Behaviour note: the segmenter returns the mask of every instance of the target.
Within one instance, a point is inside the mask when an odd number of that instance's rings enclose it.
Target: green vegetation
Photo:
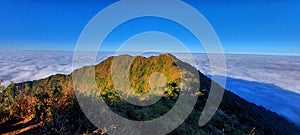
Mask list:
[[[183,86],[189,83],[191,88],[199,90],[191,95],[199,97],[193,111],[181,125],[169,134],[296,134],[300,132],[299,128],[289,122],[275,113],[245,101],[229,91],[225,91],[222,103],[211,121],[202,127],[198,127],[198,121],[208,96],[210,89],[210,84],[215,82],[213,82],[190,65],[179,60],[173,56],[168,54],[147,58],[126,56],[111,57],[95,66],[85,67],[75,71],[81,75],[81,79],[87,82],[94,81],[89,77],[84,74],[95,69],[97,87],[104,100],[114,112],[125,118],[133,120],[151,120],[157,118],[166,113],[173,107],[176,102],[181,91],[179,86]],[[24,133],[35,134],[81,134],[90,133],[103,134],[102,129],[97,129],[94,125],[90,123],[81,110],[74,94],[73,83],[71,79],[71,75],[55,75],[44,79],[15,84],[14,82],[6,88],[0,85],[0,119],[0,134],[17,130],[16,123],[27,121],[26,124],[31,125],[42,124],[29,130],[24,131]],[[138,106],[130,104],[124,100],[115,88],[115,85],[112,80],[111,67],[114,58],[120,58],[125,57],[129,60],[135,58],[133,62],[129,64],[120,60],[115,68],[122,69],[129,69],[129,82],[133,89],[133,92],[127,85],[120,85],[120,92],[123,92],[129,96],[136,94],[146,94],[151,91],[157,89],[164,90],[163,97],[154,104],[147,106]],[[87,98],[92,98],[98,95],[88,90],[91,86],[81,86],[87,90],[81,95]],[[119,80],[126,76],[121,73],[123,71],[116,71],[120,76]],[[181,75],[187,77],[186,80],[181,80]],[[162,96],[155,92],[151,96]],[[32,117],[32,121],[25,120]],[[162,73],[164,78],[160,79]],[[153,81],[149,82],[152,76]],[[198,87],[199,81],[201,85]]]

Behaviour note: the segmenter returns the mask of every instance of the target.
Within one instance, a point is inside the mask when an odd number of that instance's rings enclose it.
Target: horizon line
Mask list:
[[[273,56],[300,56],[300,54],[290,53],[292,54],[284,53],[262,53],[248,52],[250,53],[242,52],[224,52],[224,55],[256,55]],[[75,52],[75,50],[63,49],[0,49],[0,51],[41,51],[58,52]],[[142,53],[144,52],[136,51],[122,51],[120,52],[137,53]],[[181,52],[177,51],[175,52],[165,52],[168,53],[186,54],[188,52]],[[108,53],[113,53],[116,51],[109,50],[106,50],[100,52]],[[195,52],[191,51],[192,54],[207,54],[209,53],[201,52]],[[94,51],[85,50],[81,52],[96,52]],[[155,51],[147,51],[150,52],[157,52]],[[100,51],[95,51],[99,53]],[[217,51],[216,54],[219,54]],[[211,53],[209,54],[213,54],[215,53]]]

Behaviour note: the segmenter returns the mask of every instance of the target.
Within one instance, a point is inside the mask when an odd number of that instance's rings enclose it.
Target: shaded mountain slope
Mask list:
[[[138,56],[134,57],[126,55],[122,56],[110,57],[99,64],[95,66],[84,67],[73,72],[81,75],[80,80],[91,81],[85,74],[95,69],[95,77],[98,89],[104,100],[114,112],[125,118],[133,120],[151,120],[157,118],[170,110],[176,102],[180,93],[180,85],[185,81],[180,79],[181,75],[188,76],[192,78],[191,82],[197,84],[200,82],[200,86],[192,84],[192,89],[197,89],[197,93],[193,93],[199,98],[192,112],[184,122],[169,134],[269,134],[298,134],[300,131],[296,126],[273,112],[269,111],[264,108],[248,102],[229,91],[225,90],[222,102],[218,110],[209,123],[202,127],[198,127],[198,121],[209,94],[211,83],[215,83],[187,63],[181,61],[169,54],[162,54],[162,55],[146,58]],[[41,122],[42,124],[23,133],[79,134],[88,133],[100,134],[106,131],[103,129],[97,129],[85,116],[76,100],[73,86],[72,75],[55,75],[44,79],[16,84],[12,84],[3,91],[0,98],[1,102],[0,106],[1,112],[0,134],[12,132],[11,128],[14,123],[22,122],[28,116],[34,116],[33,120],[26,122],[29,126]],[[137,106],[124,101],[123,97],[134,97],[133,94],[144,94],[155,89],[163,90],[165,93],[154,93],[149,96],[159,96],[164,95],[155,104],[148,106]],[[126,77],[120,69],[129,69],[129,82],[132,87],[133,91],[127,92],[131,90],[127,84],[116,86],[122,90],[117,91],[113,82],[112,71],[117,75],[115,79],[122,80]],[[153,86],[149,81],[155,72],[163,74],[165,79],[156,82]],[[130,63],[125,63],[123,57],[126,60],[134,60]],[[118,63],[115,67],[112,67],[114,60]],[[80,87],[88,90],[90,85]],[[86,98],[93,93],[85,93]],[[149,100],[145,97],[138,100]],[[124,92],[125,96],[120,93]],[[163,84],[158,82],[164,82]]]

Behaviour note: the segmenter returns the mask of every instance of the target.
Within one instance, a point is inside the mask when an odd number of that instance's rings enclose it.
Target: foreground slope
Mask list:
[[[89,79],[85,74],[95,69],[97,86],[104,100],[114,112],[125,118],[133,120],[152,120],[166,113],[173,107],[177,100],[180,93],[179,86],[181,83],[180,77],[182,74],[199,78],[193,81],[202,84],[198,87],[192,87],[199,91],[194,95],[199,97],[192,112],[185,121],[176,129],[169,134],[255,134],[295,134],[300,133],[300,129],[275,113],[248,102],[229,91],[225,91],[222,102],[218,110],[209,123],[202,127],[198,127],[198,121],[210,91],[210,84],[214,82],[202,74],[190,65],[179,60],[175,57],[169,54],[164,54],[147,58],[138,56],[134,57],[126,55],[113,57],[110,57],[99,64],[95,66],[84,67],[73,72],[82,75],[80,79],[89,81]],[[75,97],[72,79],[72,75],[55,75],[44,79],[16,84],[12,84],[1,93],[1,105],[0,103],[1,118],[0,133],[18,133],[15,131],[22,131],[22,133],[57,133],[72,134],[77,133],[81,134],[86,133],[95,133],[100,134],[106,131],[103,129],[98,129],[88,120],[80,109]],[[113,82],[111,70],[114,68],[121,69],[129,65],[119,60],[117,67],[111,67],[114,58],[122,58],[133,59],[129,66],[129,82],[133,89],[132,93],[127,92],[131,90],[125,85],[120,85],[120,87],[127,97],[133,97],[134,93],[143,94],[147,93],[152,90],[152,86],[148,82],[152,74],[156,72],[164,75],[165,79],[160,81],[155,86],[164,91],[163,97],[154,104],[149,106],[142,107],[125,102],[123,98],[116,90]],[[89,97],[93,93],[85,93],[83,96]],[[122,80],[121,71],[117,79]],[[79,90],[88,89],[90,86],[86,86]],[[159,96],[159,93],[153,93],[153,96]],[[138,100],[149,100],[145,97]]]

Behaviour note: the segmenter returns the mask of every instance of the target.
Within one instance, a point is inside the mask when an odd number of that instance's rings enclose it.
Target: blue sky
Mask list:
[[[206,17],[218,35],[221,42],[226,53],[266,54],[295,55],[300,55],[300,3],[296,0],[223,0],[209,0],[205,1],[191,0],[184,1],[196,8]],[[107,0],[89,0],[88,2],[84,0],[0,0],[0,45],[2,49],[40,50],[74,50],[78,38],[82,30],[92,17],[104,8],[117,1]],[[122,33],[132,33],[157,28],[162,31],[169,31],[175,28],[182,29],[177,33],[188,33],[184,29],[173,23],[162,19],[148,18],[143,18],[145,20],[137,19],[120,26],[120,32],[108,37],[106,49],[112,50],[126,37],[131,34],[119,34]],[[189,43],[188,47],[193,48],[197,43],[193,41],[193,36],[185,36],[185,41]],[[144,25],[147,23],[149,27],[139,27]],[[135,31],[132,31],[132,26],[135,26]],[[153,27],[149,24],[158,24]],[[170,5],[166,4],[166,8]]]

